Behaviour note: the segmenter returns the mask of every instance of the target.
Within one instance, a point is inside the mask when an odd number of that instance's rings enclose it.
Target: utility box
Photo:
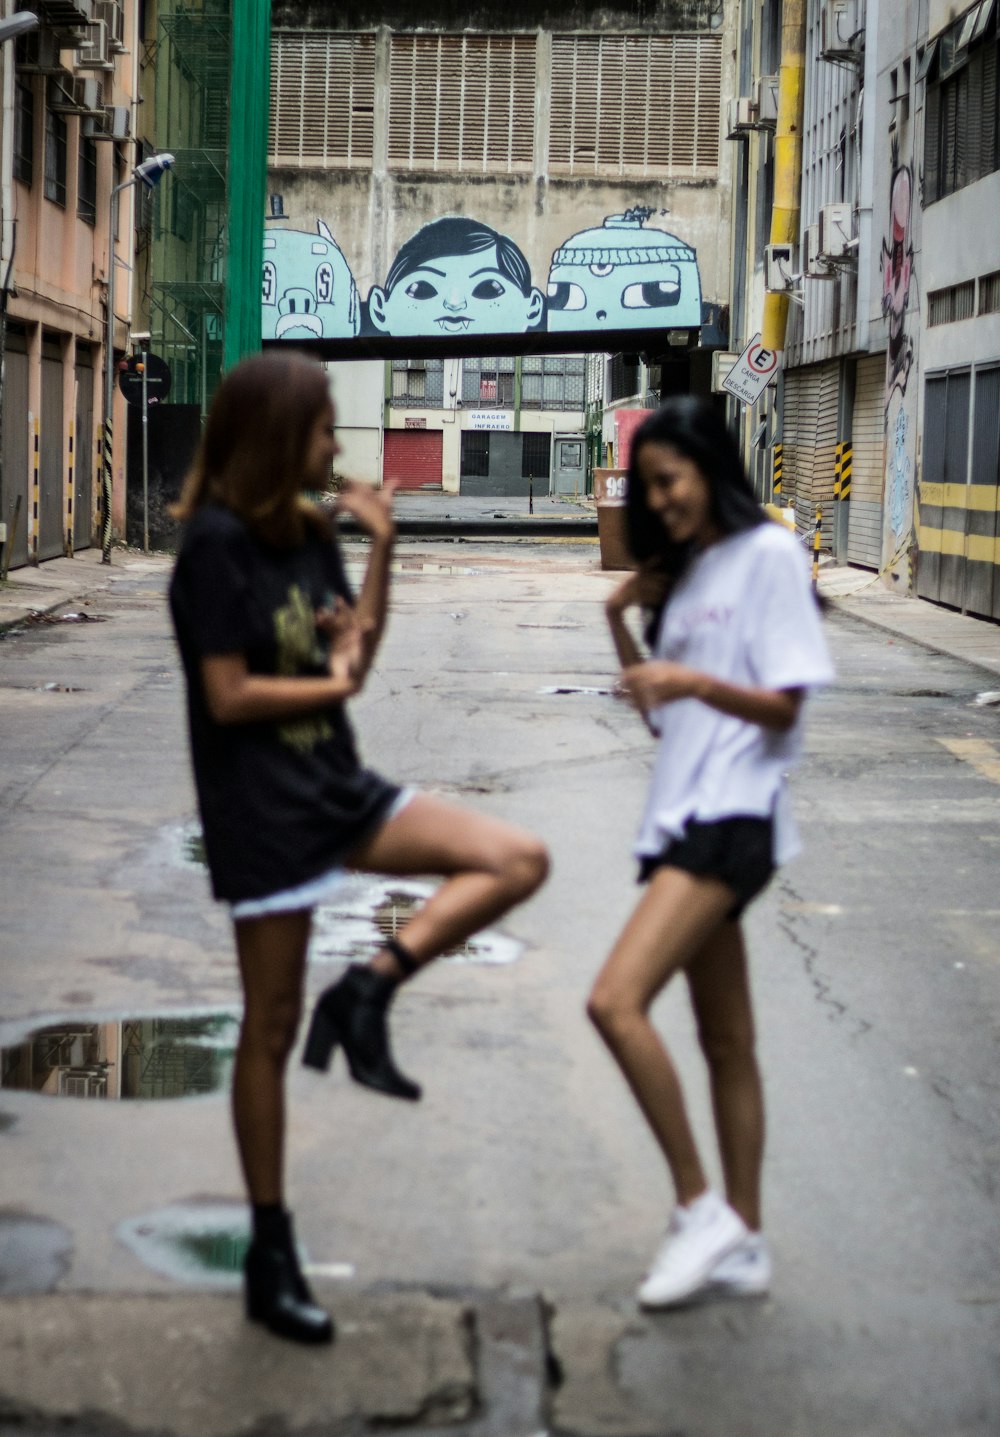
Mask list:
[[[623,469],[594,468],[594,493],[597,507],[598,535],[602,569],[622,570],[634,568],[634,562],[628,550],[626,523],[627,470]]]
[[[789,293],[796,289],[799,278],[797,262],[797,247],[793,244],[768,244],[764,250],[764,266],[765,288],[768,293]]]

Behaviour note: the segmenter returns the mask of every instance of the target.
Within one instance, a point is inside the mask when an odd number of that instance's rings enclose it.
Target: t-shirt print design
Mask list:
[[[276,648],[276,672],[285,676],[316,672],[324,667],[326,659],[316,627],[315,616],[307,597],[297,583],[288,587],[288,602],[274,610],[273,619]],[[287,721],[278,725],[278,735],[283,742],[302,752],[309,752],[320,742],[332,737],[333,731],[328,718],[321,714]]]

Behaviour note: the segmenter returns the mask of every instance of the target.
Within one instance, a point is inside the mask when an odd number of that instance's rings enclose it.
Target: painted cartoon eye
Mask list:
[[[593,264],[589,267],[592,274],[598,277],[605,277],[613,271],[614,265],[609,262],[604,264]]]
[[[419,300],[428,300],[436,297],[438,290],[430,283],[423,280],[417,280],[408,286],[405,292],[408,298]]]
[[[262,280],[262,303],[270,305],[275,303],[276,289],[276,268],[273,262],[265,261],[263,265]]]
[[[680,298],[680,282],[678,273],[677,278],[670,278],[650,283],[638,283],[630,285],[622,292],[622,303],[625,308],[663,308],[677,305]]]
[[[586,306],[586,295],[582,287],[574,283],[566,282],[549,283],[547,288],[548,304],[549,309],[554,311],[573,310],[583,310]]]
[[[332,302],[334,282],[333,266],[328,263],[323,263],[318,266],[316,273],[316,294],[318,302],[327,304]]]
[[[474,298],[482,300],[492,300],[502,297],[505,293],[504,287],[497,280],[489,279],[480,282],[471,293]]]

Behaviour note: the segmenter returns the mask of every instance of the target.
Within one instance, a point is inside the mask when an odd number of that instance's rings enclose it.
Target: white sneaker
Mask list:
[[[743,1242],[720,1261],[711,1271],[709,1280],[711,1288],[721,1294],[737,1296],[759,1296],[768,1293],[772,1281],[773,1267],[769,1244],[760,1232],[750,1232]]]
[[[687,1206],[675,1208],[665,1241],[656,1255],[649,1273],[638,1291],[638,1301],[645,1308],[667,1307],[684,1301],[702,1289],[721,1260],[743,1243],[748,1236],[748,1230],[739,1215],[716,1193],[708,1191]]]

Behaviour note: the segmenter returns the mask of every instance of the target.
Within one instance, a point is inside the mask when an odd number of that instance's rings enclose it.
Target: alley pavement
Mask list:
[[[439,963],[401,996],[392,1021],[401,1066],[425,1083],[422,1104],[393,1104],[350,1085],[341,1065],[321,1079],[295,1063],[290,1078],[290,1187],[309,1275],[339,1327],[332,1350],[301,1351],[244,1322],[235,1271],[221,1262],[246,1219],[223,1087],[176,1101],[63,1101],[5,1086],[0,1095],[0,1434],[4,1437],[357,1437],[390,1429],[405,1437],[992,1437],[1000,1425],[997,1231],[1000,992],[994,890],[1000,743],[987,695],[1000,668],[1000,628],[891,593],[867,572],[824,566],[839,679],[810,714],[807,761],[794,782],[806,849],[751,910],[748,923],[770,1113],[767,1213],[779,1263],[773,1296],[761,1302],[707,1302],[677,1314],[640,1314],[632,1294],[666,1220],[669,1184],[630,1098],[582,1015],[587,986],[635,897],[629,847],[651,761],[648,735],[611,692],[615,672],[601,605],[616,575],[600,571],[597,545],[465,543],[400,544],[387,644],[357,709],[365,758],[392,775],[543,833],[555,858],[551,882],[480,952]],[[10,1054],[38,1027],[202,1014],[231,1032],[240,1002],[226,914],[210,901],[196,846],[180,679],[163,599],[171,558],[115,549],[107,567],[96,550],[12,573],[0,592],[0,896],[3,948],[0,1047]],[[686,1077],[699,1135],[711,1120],[680,992],[657,1008]],[[319,921],[310,964],[310,1001],[329,980],[363,914],[352,909]],[[352,575],[365,556],[345,545]]]

